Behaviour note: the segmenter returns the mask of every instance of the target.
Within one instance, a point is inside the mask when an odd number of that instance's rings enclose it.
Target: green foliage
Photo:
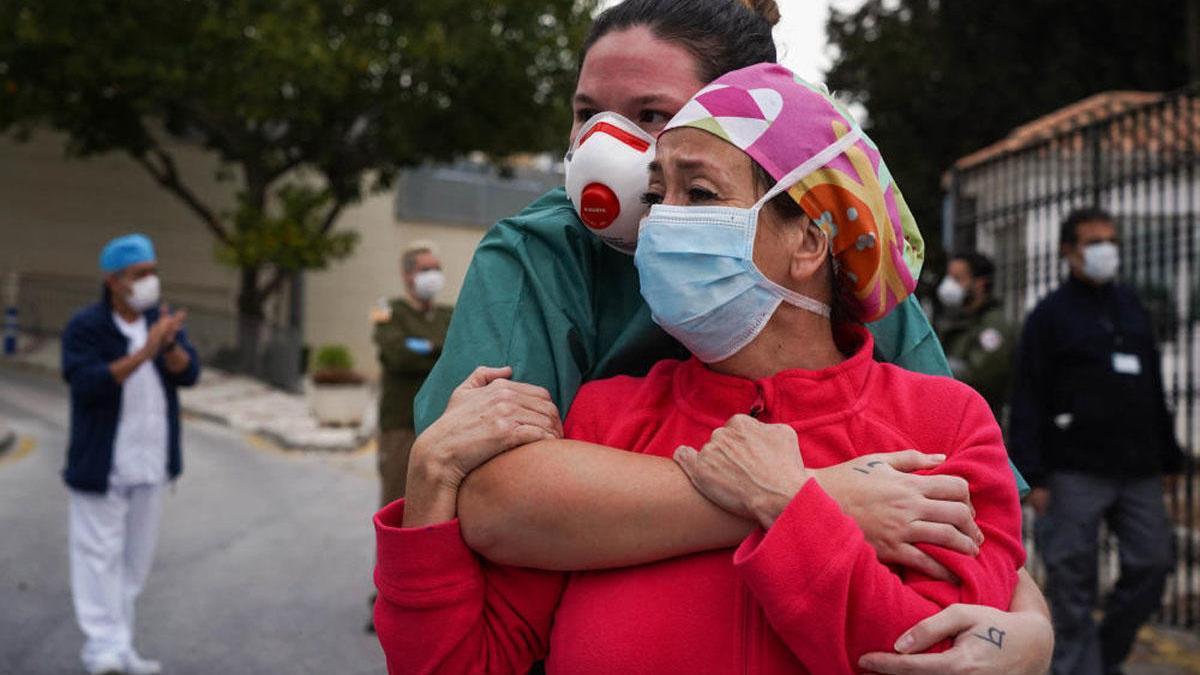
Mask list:
[[[351,252],[355,237],[332,231],[340,210],[371,190],[385,188],[402,167],[479,151],[498,157],[521,151],[561,149],[569,120],[569,99],[575,73],[575,53],[589,23],[595,0],[55,0],[10,0],[0,3],[0,130],[23,138],[32,128],[49,127],[66,133],[71,156],[123,151],[140,163],[160,185],[183,201],[218,240],[219,257],[243,269],[239,311],[252,315],[288,272],[327,265]],[[238,182],[238,206],[232,214],[220,214],[192,189],[176,168],[166,136],[204,145],[223,161],[217,178]],[[319,179],[319,189],[288,184],[298,168]],[[274,280],[261,284],[260,273],[274,270]]]
[[[879,146],[934,250],[939,242],[940,175],[960,157],[1003,137],[1014,127],[1099,91],[1123,89],[1164,90],[1182,86],[1187,80],[1185,3],[1174,0],[1008,0],[1004,2],[972,2],[956,0],[868,0],[859,10],[832,13],[826,29],[837,56],[826,80],[831,88],[866,106],[869,116],[866,126]]]
[[[238,195],[238,209],[231,215],[235,227],[228,244],[218,244],[218,259],[237,267],[257,267],[271,264],[287,272],[326,268],[330,262],[349,256],[358,240],[358,232],[325,231],[322,227],[322,221],[332,197],[329,191],[291,184],[286,184],[278,189],[275,200],[278,204],[277,213],[253,205],[244,192]]]
[[[320,347],[315,353],[313,359],[313,368],[315,372],[330,371],[347,371],[352,370],[354,366],[353,359],[349,350],[346,346],[339,344],[328,344]]]

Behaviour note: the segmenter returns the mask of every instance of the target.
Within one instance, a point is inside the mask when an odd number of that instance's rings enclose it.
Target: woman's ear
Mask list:
[[[824,231],[818,226],[806,215],[801,215],[797,224],[799,244],[792,254],[789,269],[789,275],[794,283],[804,283],[814,278],[822,268],[829,255],[830,243]]]

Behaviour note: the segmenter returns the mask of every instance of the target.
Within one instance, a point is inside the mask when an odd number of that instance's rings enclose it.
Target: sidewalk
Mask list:
[[[246,433],[260,436],[277,445],[290,449],[348,451],[357,449],[374,435],[377,413],[374,404],[369,405],[358,427],[322,427],[311,413],[306,396],[274,389],[252,378],[205,367],[197,386],[180,389],[180,403],[184,414],[217,422]],[[12,357],[0,357],[0,366],[10,365],[58,377],[60,343],[55,337],[41,341]],[[3,447],[4,424],[0,420],[0,451]]]

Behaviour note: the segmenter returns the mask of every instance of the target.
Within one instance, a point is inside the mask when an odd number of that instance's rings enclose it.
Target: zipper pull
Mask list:
[[[765,412],[765,402],[763,389],[761,383],[755,383],[756,389],[756,396],[754,401],[751,406],[748,414],[752,417],[756,419]]]

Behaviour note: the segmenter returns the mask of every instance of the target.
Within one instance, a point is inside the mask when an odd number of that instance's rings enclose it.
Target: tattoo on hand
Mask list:
[[[869,467],[865,469],[864,468],[854,467],[854,470],[866,474],[871,474],[870,468],[880,465],[885,464],[885,462],[876,460],[869,462],[864,466]]]
[[[994,627],[989,627],[987,635],[978,634],[974,634],[974,636],[993,644],[999,649],[1001,649],[1003,645],[1003,639],[1007,632]]]

